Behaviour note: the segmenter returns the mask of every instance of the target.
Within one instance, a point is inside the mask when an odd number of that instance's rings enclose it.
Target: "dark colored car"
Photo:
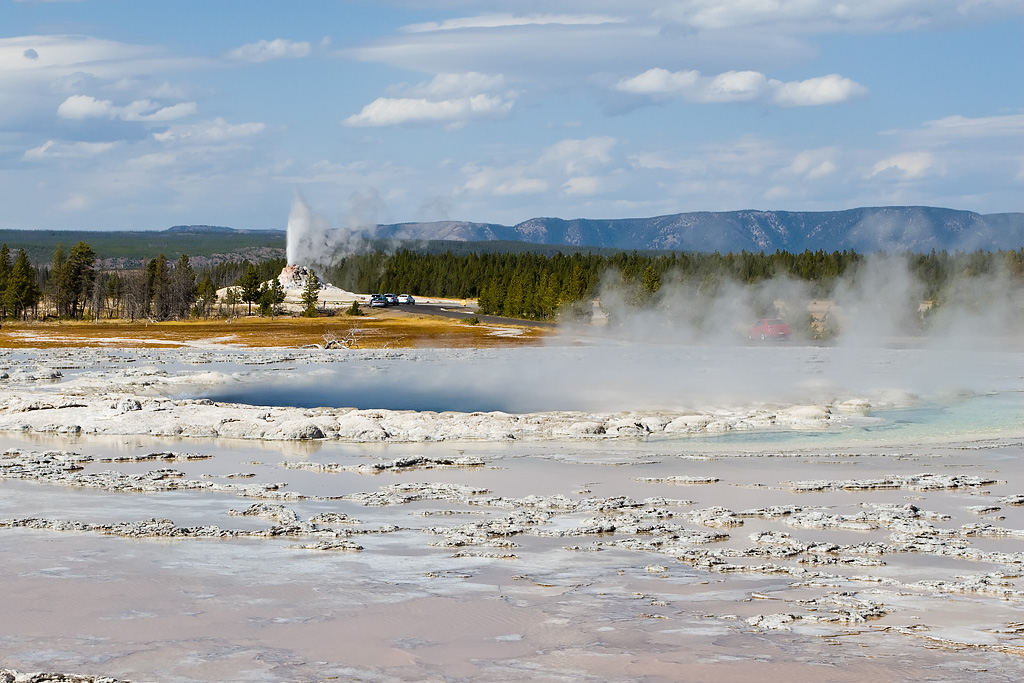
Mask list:
[[[759,339],[760,341],[775,340],[785,340],[789,338],[791,331],[790,326],[782,320],[777,319],[762,319],[757,321],[750,329],[748,333],[748,339],[752,340]]]
[[[387,307],[388,303],[384,295],[380,294],[373,294],[370,298],[369,303],[370,307]]]

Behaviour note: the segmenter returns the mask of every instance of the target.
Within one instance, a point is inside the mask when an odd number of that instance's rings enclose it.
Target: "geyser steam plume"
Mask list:
[[[306,265],[325,262],[334,258],[354,253],[364,248],[376,231],[376,215],[383,207],[379,194],[373,189],[353,194],[350,201],[350,213],[342,215],[339,226],[334,228],[326,217],[315,215],[301,194],[297,192],[291,206],[287,227],[287,261],[289,265]]]
[[[288,265],[297,265],[315,260],[329,248],[328,233],[331,227],[328,221],[323,217],[314,215],[301,194],[296,193],[292,203],[286,230],[287,240],[286,253]]]

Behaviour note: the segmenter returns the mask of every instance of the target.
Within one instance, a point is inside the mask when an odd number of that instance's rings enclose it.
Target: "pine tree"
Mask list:
[[[68,294],[67,270],[66,266],[67,256],[63,243],[58,243],[53,253],[47,286],[48,294],[58,317],[66,314]]]
[[[261,280],[258,272],[255,266],[250,262],[239,284],[241,288],[241,301],[248,303],[248,314],[251,315],[252,311],[252,304],[258,302],[260,298],[260,292]]]
[[[6,318],[8,313],[4,301],[4,294],[6,291],[12,268],[10,256],[10,251],[8,246],[5,242],[0,248],[0,318]]]
[[[182,253],[170,277],[171,303],[171,311],[174,317],[187,319],[196,300],[196,289],[195,274],[190,264],[188,255]]]
[[[286,293],[278,277],[271,278],[268,290],[268,294],[271,305],[271,315],[273,316],[281,304],[285,301]]]
[[[82,241],[72,248],[64,267],[67,290],[68,313],[71,318],[78,318],[85,311],[92,296],[94,283],[96,275],[95,269],[96,255],[89,244]]]
[[[173,294],[171,284],[171,277],[167,258],[163,253],[147,265],[147,279],[149,287],[149,294],[154,316],[159,320],[164,320],[170,317],[172,312]]]
[[[4,306],[13,317],[25,316],[28,309],[36,306],[40,297],[40,292],[36,284],[36,274],[28,259],[24,249],[20,249],[8,279],[8,285],[4,293]]]
[[[206,275],[202,281],[198,286],[196,292],[196,307],[199,315],[208,318],[213,305],[217,302],[218,297],[216,288],[210,276]]]
[[[303,307],[304,307],[303,315],[307,317],[317,317],[317,307],[319,300],[320,282],[313,270],[309,270],[303,291],[302,298]]]
[[[111,273],[106,286],[106,296],[109,302],[109,317],[122,317],[124,312],[121,312],[124,289],[124,282],[117,271]]]

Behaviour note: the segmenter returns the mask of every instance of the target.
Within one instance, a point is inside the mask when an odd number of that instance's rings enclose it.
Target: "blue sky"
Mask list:
[[[940,206],[989,213],[1024,210],[1024,3],[1019,0],[859,0],[850,4],[820,0],[549,0],[545,2],[489,0],[176,0],[173,4],[130,0],[0,0],[0,228],[77,229],[161,229],[178,224],[212,224],[243,228],[284,228],[296,192],[334,226],[443,219],[513,224],[537,216],[613,218],[741,209],[824,210],[899,204]]]

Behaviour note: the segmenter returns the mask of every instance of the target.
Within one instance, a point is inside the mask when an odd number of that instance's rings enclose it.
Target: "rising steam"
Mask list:
[[[350,199],[349,211],[341,215],[337,226],[332,226],[330,220],[314,213],[301,194],[297,192],[291,206],[287,227],[287,260],[289,265],[323,264],[366,249],[376,232],[378,217],[385,209],[382,199],[374,189],[353,193]]]

